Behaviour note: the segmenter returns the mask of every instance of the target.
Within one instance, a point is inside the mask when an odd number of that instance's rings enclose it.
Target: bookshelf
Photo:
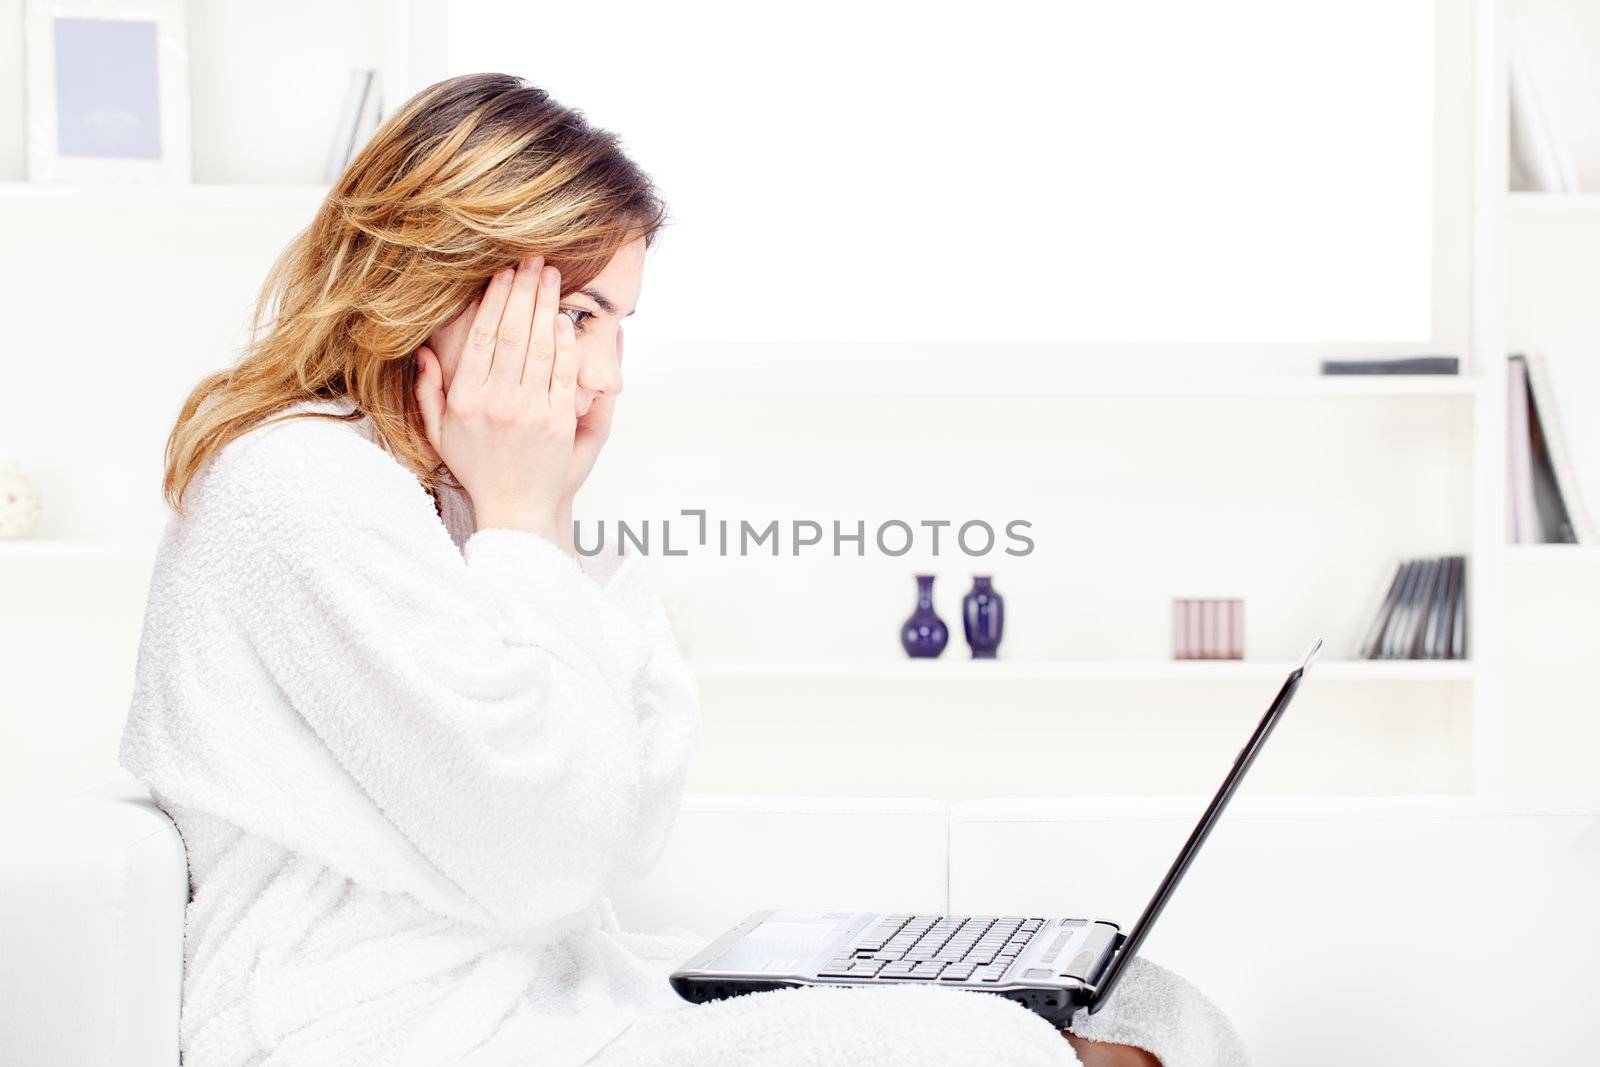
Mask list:
[[[1041,524],[1071,552],[1048,596],[1028,603],[1029,569],[996,576],[1014,611],[1005,660],[967,663],[958,632],[940,662],[896,661],[892,634],[908,603],[916,559],[852,562],[832,586],[801,569],[731,568],[724,578],[662,570],[665,584],[701,598],[690,653],[718,734],[698,787],[727,788],[745,751],[734,723],[748,710],[768,724],[796,691],[826,693],[825,715],[848,721],[868,749],[928,713],[942,727],[995,710],[1036,723],[1040,740],[1065,745],[1091,718],[1124,753],[1209,721],[1223,752],[1239,715],[1258,709],[1297,652],[1310,619],[1332,644],[1308,689],[1315,735],[1352,753],[1345,782],[1315,781],[1334,792],[1498,790],[1508,783],[1507,589],[1522,571],[1587,570],[1600,560],[1595,548],[1504,545],[1503,429],[1508,229],[1524,219],[1600,216],[1600,197],[1506,193],[1503,2],[1439,3],[1437,349],[1464,357],[1461,377],[1326,379],[1315,374],[1318,358],[1416,353],[1424,345],[1006,345],[987,348],[794,342],[655,337],[629,323],[629,414],[592,496],[598,514],[673,513],[687,501],[712,508],[742,493],[779,516],[822,508],[851,517],[922,495],[933,515],[965,496],[996,512],[1038,499]],[[196,183],[169,187],[40,187],[23,182],[22,127],[0,114],[0,225],[18,251],[0,257],[0,283],[55,316],[81,314],[81,299],[39,285],[88,264],[115,283],[96,295],[103,318],[125,325],[112,345],[73,346],[54,366],[24,365],[27,396],[51,398],[64,373],[98,376],[69,411],[0,394],[0,420],[47,498],[39,540],[0,544],[0,577],[42,618],[74,566],[124,574],[115,591],[91,591],[65,630],[117,669],[81,682],[74,703],[109,708],[125,703],[135,615],[165,511],[153,498],[162,441],[184,390],[241,343],[243,318],[271,259],[321,200],[320,169],[349,66],[374,64],[398,97],[445,74],[443,0],[366,0],[342,6],[296,89],[258,67],[328,17],[314,0],[274,5],[270,16],[219,0],[191,2]],[[1471,661],[1347,660],[1398,558],[1448,551],[1471,557]],[[1213,591],[1246,595],[1250,659],[1238,663],[1166,661],[1166,597]],[[749,618],[798,632],[839,625],[792,663],[776,660]],[[960,558],[938,564],[947,624],[973,566]],[[1127,789],[1189,784],[1176,752]],[[984,438],[1026,457],[1014,471],[985,468]],[[44,657],[30,623],[18,614],[0,635]],[[780,776],[775,787],[822,792],[848,783]],[[18,327],[29,351],[54,351],[31,319]],[[1214,453],[1163,446],[1163,436],[1216,442]],[[224,119],[263,135],[271,153],[256,153]],[[851,595],[870,624],[836,618]],[[1239,546],[1220,531],[1257,530],[1258,540]],[[858,645],[866,632],[882,638],[871,661]],[[773,618],[812,596],[805,618]],[[1363,754],[1391,761],[1364,777]],[[22,699],[38,703],[55,691],[42,683]],[[183,317],[154,315],[182,297]],[[768,438],[770,449],[726,447]],[[1072,707],[1055,735],[1050,716]],[[1142,571],[1130,590],[1118,575]]]
[[[926,661],[788,663],[751,661],[697,661],[690,664],[701,683],[739,682],[848,685],[856,682],[881,681],[937,686],[955,684],[988,686],[1012,683],[1089,681],[1138,683],[1175,681],[1191,684],[1273,683],[1281,681],[1297,663],[1291,660],[1193,661],[1151,660],[1071,661],[981,661],[941,659]],[[1313,667],[1318,682],[1401,683],[1470,683],[1475,675],[1472,661],[1403,661],[1319,660]]]
[[[61,184],[39,184],[13,180],[0,182],[0,205],[48,212],[92,208],[108,208],[118,210],[182,210],[208,208],[243,211],[264,207],[290,206],[302,210],[314,210],[326,193],[328,187],[320,185],[267,185],[236,183],[169,185],[118,185],[84,186]]]
[[[1006,368],[1024,372],[974,380],[969,367],[924,357],[914,378],[907,378],[907,362],[914,354],[902,350],[893,354],[878,353],[850,360],[850,390],[911,399],[921,397],[1017,397],[1046,395],[1062,399],[1177,399],[1201,402],[1218,399],[1305,400],[1360,398],[1471,399],[1479,389],[1478,379],[1468,376],[1377,376],[1326,377],[1309,373],[1262,376],[1123,378],[1087,375],[1069,360],[998,356]],[[694,395],[763,396],[837,392],[838,378],[809,362],[776,352],[759,379],[727,372],[706,354],[710,344],[673,343],[660,346],[655,354],[658,367],[642,370],[629,385],[634,392],[666,397]],[[745,346],[741,354],[748,362],[752,346]]]
[[[1506,546],[1506,561],[1511,564],[1592,566],[1600,565],[1600,546],[1593,545],[1543,544],[1515,544]]]
[[[153,541],[86,538],[31,538],[18,540],[0,540],[0,567],[8,565],[27,565],[53,561],[72,562],[94,560],[126,561],[150,563],[154,558],[156,547]]]
[[[1517,191],[1508,192],[1507,208],[1512,217],[1521,216],[1535,217],[1548,216],[1564,217],[1573,216],[1579,217],[1600,215],[1600,193],[1587,193],[1565,194]]]

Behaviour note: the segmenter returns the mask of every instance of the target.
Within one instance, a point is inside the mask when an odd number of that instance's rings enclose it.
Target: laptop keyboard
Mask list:
[[[1040,918],[979,916],[923,916],[906,913],[887,916],[877,925],[862,934],[841,957],[828,962],[817,971],[819,977],[837,977],[904,980],[999,982],[1015,958],[1024,950],[1046,921]]]

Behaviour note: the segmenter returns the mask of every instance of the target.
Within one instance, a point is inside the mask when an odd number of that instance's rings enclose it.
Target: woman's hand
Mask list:
[[[574,448],[578,356],[572,322],[557,312],[560,298],[559,271],[543,267],[542,257],[530,257],[494,276],[478,306],[446,395],[439,356],[426,346],[418,350],[419,371],[416,390],[428,441],[472,499],[478,527],[527,529],[561,545],[558,517],[567,492]]]

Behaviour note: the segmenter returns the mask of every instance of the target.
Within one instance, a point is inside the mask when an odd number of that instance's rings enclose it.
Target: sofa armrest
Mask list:
[[[66,801],[15,812],[0,820],[0,902],[0,1047],[7,1062],[73,1067],[142,1067],[178,1063],[178,1018],[181,998],[183,927],[188,885],[184,848],[175,827],[140,787],[106,786]]]

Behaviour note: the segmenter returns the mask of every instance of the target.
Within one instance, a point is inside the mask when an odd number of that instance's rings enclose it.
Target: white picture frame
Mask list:
[[[29,181],[74,183],[185,184],[191,181],[192,167],[187,32],[184,0],[25,0],[24,19],[26,63],[28,171]]]

